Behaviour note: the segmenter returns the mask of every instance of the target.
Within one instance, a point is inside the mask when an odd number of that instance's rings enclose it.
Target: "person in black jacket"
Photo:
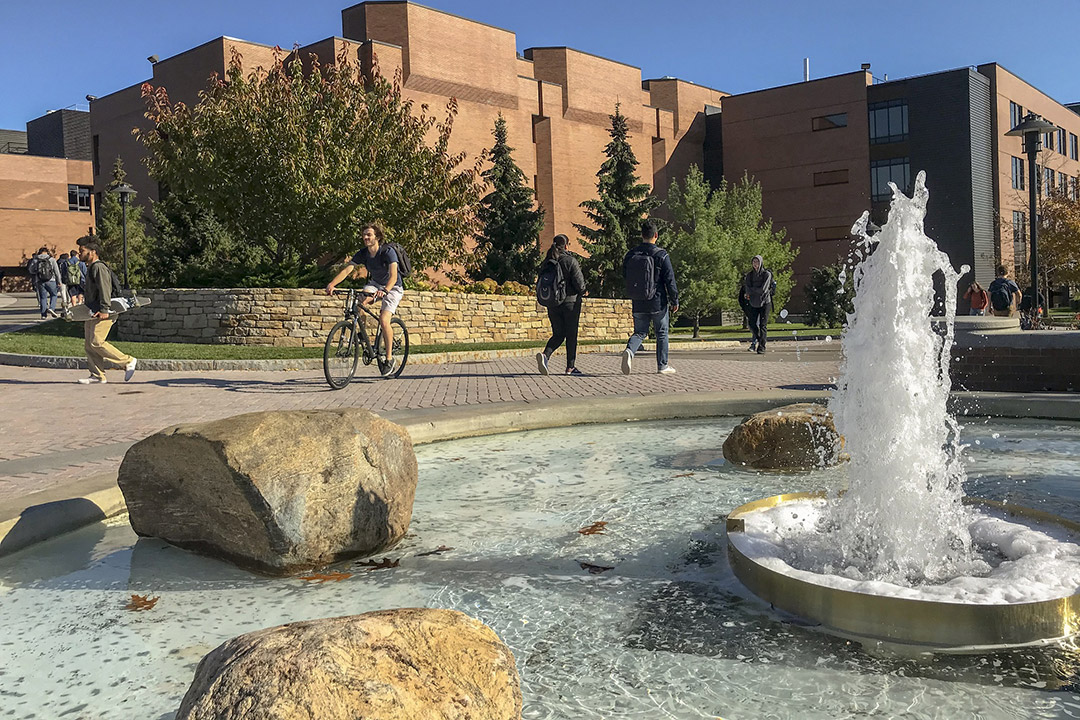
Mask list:
[[[633,356],[642,346],[651,325],[656,331],[656,349],[657,373],[672,374],[676,372],[668,363],[669,307],[671,312],[678,311],[678,293],[672,264],[668,253],[657,246],[658,230],[654,222],[646,220],[641,229],[642,243],[631,250],[624,259],[624,273],[628,286],[636,279],[629,277],[632,259],[636,259],[632,266],[639,267],[640,255],[651,256],[654,270],[653,281],[654,294],[648,299],[636,298],[631,293],[634,330],[621,357],[621,372],[628,376],[631,372]]]
[[[543,352],[537,353],[536,358],[539,372],[543,375],[549,375],[549,361],[551,356],[565,341],[567,350],[566,375],[583,375],[576,367],[576,358],[579,323],[585,286],[584,278],[577,258],[567,250],[568,240],[567,236],[560,234],[554,238],[545,258],[545,262],[553,260],[560,265],[566,284],[566,295],[563,302],[553,307],[548,307],[548,315],[552,330],[552,335]]]
[[[764,268],[762,255],[755,255],[751,261],[752,269],[744,276],[743,288],[747,301],[748,310],[747,315],[752,334],[751,349],[755,349],[758,354],[765,353],[767,338],[767,325],[771,311],[773,287],[773,275],[768,269]]]

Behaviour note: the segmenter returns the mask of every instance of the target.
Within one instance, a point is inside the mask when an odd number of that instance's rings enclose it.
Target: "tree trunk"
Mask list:
[[[700,314],[695,314],[694,317],[693,333],[692,335],[693,339],[699,339],[700,323]]]

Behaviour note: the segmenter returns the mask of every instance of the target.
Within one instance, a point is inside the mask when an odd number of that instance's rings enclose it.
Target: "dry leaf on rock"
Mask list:
[[[606,521],[598,521],[577,531],[579,534],[588,535],[605,534]]]

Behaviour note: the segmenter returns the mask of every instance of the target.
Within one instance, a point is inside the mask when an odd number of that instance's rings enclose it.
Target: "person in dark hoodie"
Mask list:
[[[548,364],[551,356],[565,341],[567,354],[565,375],[581,376],[583,374],[576,367],[576,358],[579,323],[582,306],[582,298],[585,291],[585,281],[578,261],[574,255],[568,251],[568,237],[560,233],[554,238],[545,258],[545,262],[554,261],[560,265],[566,284],[566,296],[562,303],[547,308],[548,317],[552,328],[552,336],[548,341],[543,352],[538,353],[536,357],[539,372],[543,375],[549,375]]]
[[[752,347],[756,347],[756,351],[759,355],[765,352],[767,336],[767,325],[771,310],[773,287],[773,277],[771,271],[764,268],[762,255],[755,255],[751,261],[752,269],[743,278],[743,289],[747,302],[747,312],[748,320],[752,334]]]
[[[651,324],[656,334],[656,350],[657,372],[663,374],[672,374],[676,372],[668,363],[669,338],[669,312],[678,312],[678,293],[672,264],[668,253],[657,246],[658,228],[654,222],[646,220],[641,229],[642,242],[628,253],[624,259],[623,271],[627,286],[627,293],[632,301],[633,332],[622,355],[621,370],[624,375],[631,374],[633,357],[645,342]],[[652,277],[642,276],[651,265]],[[650,296],[647,291],[643,296],[639,294],[643,287],[653,292]]]

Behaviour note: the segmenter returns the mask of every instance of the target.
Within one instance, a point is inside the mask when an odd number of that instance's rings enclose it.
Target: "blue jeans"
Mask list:
[[[37,293],[39,302],[40,311],[43,318],[47,316],[47,310],[54,310],[58,293],[58,288],[56,280],[51,280],[38,283]]]
[[[651,313],[633,313],[634,332],[627,344],[627,348],[633,356],[641,347],[647,337],[650,325],[656,330],[656,355],[658,371],[668,365],[668,344],[669,314],[666,307],[660,311]]]

